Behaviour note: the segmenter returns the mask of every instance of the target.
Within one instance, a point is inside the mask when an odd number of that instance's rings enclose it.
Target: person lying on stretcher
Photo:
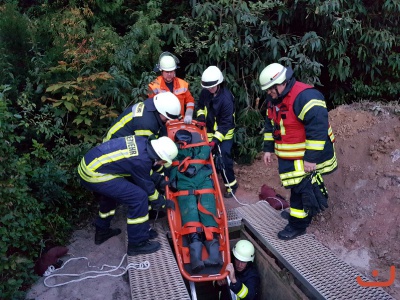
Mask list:
[[[188,234],[191,269],[193,273],[198,273],[207,266],[216,266],[224,264],[219,251],[219,244],[217,231],[218,225],[214,218],[216,214],[216,202],[213,192],[214,184],[210,176],[212,173],[212,168],[210,164],[198,163],[190,163],[188,159],[208,160],[210,155],[210,149],[209,145],[192,147],[184,147],[192,143],[192,133],[186,130],[178,130],[175,135],[175,141],[178,146],[178,154],[174,161],[179,161],[179,165],[173,164],[170,173],[170,188],[174,191],[199,190],[210,189],[210,193],[205,193],[198,195],[191,194],[177,197],[182,219],[182,226],[191,227],[191,233]],[[202,251],[203,243],[209,255],[208,259],[202,261]],[[205,240],[201,231],[202,227],[205,234]],[[198,211],[202,205],[201,211]]]

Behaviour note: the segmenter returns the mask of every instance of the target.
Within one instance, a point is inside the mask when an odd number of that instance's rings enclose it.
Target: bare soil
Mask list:
[[[315,218],[308,231],[343,260],[356,268],[370,278],[373,270],[377,270],[380,274],[376,279],[380,281],[389,280],[389,267],[395,265],[398,277],[400,268],[400,191],[400,106],[392,104],[383,105],[377,103],[363,102],[363,103],[341,106],[329,112],[329,117],[336,139],[336,150],[339,166],[338,170],[324,178],[329,194],[329,208]],[[242,203],[257,200],[262,185],[267,184],[288,200],[291,192],[282,187],[278,176],[276,156],[273,168],[267,168],[262,160],[262,152],[259,156],[251,166],[236,165],[235,170],[240,187],[237,192],[237,197]],[[385,290],[397,299],[400,299],[400,281],[396,280],[394,285]],[[225,207],[230,208],[240,206],[235,200],[230,200]]]

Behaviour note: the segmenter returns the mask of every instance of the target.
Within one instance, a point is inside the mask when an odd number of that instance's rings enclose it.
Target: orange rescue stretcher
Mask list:
[[[225,269],[227,264],[231,262],[230,256],[229,235],[227,221],[227,216],[212,155],[211,152],[209,159],[203,162],[211,165],[213,171],[211,177],[214,184],[214,189],[188,191],[180,190],[174,193],[167,185],[165,197],[174,202],[176,210],[168,209],[167,214],[172,237],[173,245],[179,269],[183,277],[190,282],[199,282],[221,280],[227,277],[228,273]],[[179,207],[177,197],[187,195],[190,193],[197,195],[204,193],[213,193],[215,197],[217,214],[214,218],[218,224],[218,228],[212,227],[210,234],[210,227],[202,227],[206,236],[214,233],[218,234],[219,247],[223,262],[222,266],[212,267],[206,266],[203,270],[198,273],[192,273],[190,264],[189,243],[187,235],[193,232],[193,227],[183,226]],[[182,121],[176,120],[169,120],[166,125],[169,137],[174,141],[175,134],[179,129],[184,129],[192,133],[193,140],[200,141],[190,146],[203,146],[208,145],[208,141],[206,128],[199,125],[198,121],[194,121],[190,124],[186,124]],[[202,255],[202,260],[207,259],[208,253],[203,244]],[[189,222],[191,226],[201,227],[201,224],[192,224],[195,222]],[[180,163],[175,160],[171,166],[176,166]],[[207,213],[203,209],[199,204],[198,209],[204,213]],[[201,163],[199,159],[192,163]]]

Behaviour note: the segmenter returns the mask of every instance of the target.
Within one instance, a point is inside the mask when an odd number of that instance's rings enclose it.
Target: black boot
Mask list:
[[[127,252],[128,256],[132,256],[142,254],[148,254],[153,253],[157,251],[161,248],[160,242],[147,240],[139,243],[128,243],[128,247]]]
[[[204,269],[204,263],[202,260],[202,250],[203,244],[200,237],[198,233],[193,233],[189,235],[190,244],[189,247],[190,258],[191,268],[193,273],[197,273]]]
[[[114,236],[119,235],[121,232],[122,231],[118,228],[113,229],[111,228],[103,229],[96,226],[95,240],[95,244],[98,245],[102,244],[104,242],[110,238]]]
[[[285,227],[283,230],[278,232],[278,238],[282,240],[290,240],[295,238],[300,235],[304,234],[306,231],[306,229],[304,228],[295,228],[289,224],[285,226]]]
[[[231,187],[233,188],[227,188],[225,193],[224,194],[224,198],[232,198],[233,196],[233,194],[235,194],[238,187],[238,183],[236,183],[236,184]]]
[[[207,266],[215,266],[222,265],[223,263],[219,249],[219,243],[218,239],[214,237],[214,239],[210,241],[205,241],[204,243],[206,248],[209,255],[208,259],[205,260],[204,263]]]

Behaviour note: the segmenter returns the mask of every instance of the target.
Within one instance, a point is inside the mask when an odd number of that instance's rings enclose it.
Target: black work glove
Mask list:
[[[303,208],[304,210],[308,215],[308,216],[312,217],[318,214],[321,210],[317,200],[314,194],[312,187],[310,185],[310,190],[303,191],[301,195],[302,199]]]
[[[158,182],[158,183],[156,187],[159,192],[163,194],[165,194],[165,188],[169,183],[169,181],[168,181],[163,178]]]
[[[329,207],[328,204],[328,193],[323,181],[321,174],[315,172],[315,175],[313,172],[312,179],[312,185],[314,194],[321,210],[322,211]]]
[[[190,165],[183,174],[187,177],[191,178],[195,176],[197,173],[197,171],[195,167],[191,165]]]
[[[150,203],[153,210],[160,210],[164,208],[165,208],[166,202],[166,200],[164,196],[160,194],[157,199],[158,200],[152,200]]]
[[[172,200],[168,199],[167,198],[165,208],[175,210],[175,204]]]
[[[304,211],[308,214],[308,216],[312,217],[318,214],[321,210],[318,202],[315,196],[312,183],[312,174],[310,174],[301,181],[298,185],[293,188],[294,192],[301,194],[302,202]]]

